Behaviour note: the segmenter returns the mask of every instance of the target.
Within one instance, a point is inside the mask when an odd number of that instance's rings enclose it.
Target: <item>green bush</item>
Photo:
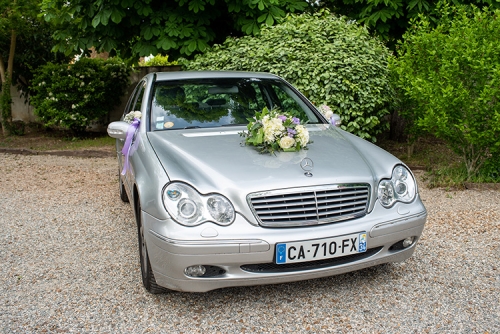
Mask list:
[[[412,22],[413,26],[404,36],[404,40],[399,46],[399,56],[390,66],[396,73],[396,85],[412,103],[411,112],[402,113],[413,123],[412,133],[428,132],[446,141],[455,152],[464,158],[468,179],[474,178],[483,166],[494,172],[498,172],[491,160],[500,153],[500,44],[498,40],[500,33],[500,10],[480,10],[474,7],[450,7],[444,4],[440,9],[442,17],[436,28],[432,28],[428,19],[422,17]]]
[[[169,62],[168,60],[168,56],[157,55],[152,58],[147,60],[148,61],[141,62],[140,61],[139,66],[143,67],[150,66],[166,66],[177,65],[178,62],[176,61]]]
[[[216,45],[191,61],[184,61],[185,68],[192,70],[238,70],[268,72],[276,74],[284,78],[296,87],[317,105],[326,104],[342,118],[342,128],[363,138],[375,141],[375,136],[388,127],[383,117],[389,113],[385,107],[390,100],[390,95],[387,62],[390,51],[376,39],[370,37],[366,29],[345,18],[333,16],[327,11],[321,11],[315,14],[289,15],[279,25],[263,28],[260,35],[255,37],[229,38],[221,45]]]
[[[32,88],[36,93],[30,100],[40,121],[47,127],[54,126],[71,129],[76,132],[82,132],[91,122],[100,120],[108,114],[114,107],[120,103],[120,99],[129,83],[129,71],[126,65],[119,59],[110,59],[106,60],[100,59],[83,58],[72,65],[62,65],[49,63],[41,67],[36,72],[32,84]]]

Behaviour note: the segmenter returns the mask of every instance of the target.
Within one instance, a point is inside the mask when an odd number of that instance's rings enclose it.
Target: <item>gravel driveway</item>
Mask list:
[[[348,274],[323,279],[278,285],[227,289],[198,294],[175,292],[159,296],[148,294],[141,286],[135,226],[131,208],[119,200],[117,185],[117,166],[114,158],[78,158],[0,154],[0,260],[0,328],[2,333],[64,332],[94,333],[232,332],[327,332],[406,333],[439,332],[500,333],[500,191],[452,191],[419,189],[429,213],[429,218],[422,238],[413,257],[403,263],[384,265]]]

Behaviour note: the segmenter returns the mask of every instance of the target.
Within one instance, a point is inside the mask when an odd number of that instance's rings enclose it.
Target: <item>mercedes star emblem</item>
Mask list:
[[[304,158],[301,162],[300,164],[301,168],[305,171],[304,175],[308,177],[312,177],[313,175],[311,172],[314,166],[313,161],[309,158]]]

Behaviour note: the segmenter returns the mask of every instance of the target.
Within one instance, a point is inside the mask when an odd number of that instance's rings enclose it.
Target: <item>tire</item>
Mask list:
[[[119,169],[118,182],[119,180],[119,189],[120,197],[122,201],[128,203],[129,201],[128,196],[126,192],[125,187],[122,181],[120,174],[121,173]]]
[[[140,214],[141,210],[140,204],[137,198],[136,213],[136,218],[138,229],[138,241],[140,260],[142,280],[144,286],[147,291],[153,294],[158,294],[167,292],[169,290],[158,285],[157,285],[151,266],[148,255],[147,248],[144,236],[144,227],[142,223]]]

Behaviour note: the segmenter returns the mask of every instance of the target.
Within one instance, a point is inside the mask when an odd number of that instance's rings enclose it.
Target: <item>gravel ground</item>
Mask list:
[[[500,191],[453,191],[421,189],[421,195],[429,212],[429,218],[422,238],[413,257],[403,263],[384,265],[330,278],[279,285],[224,289],[201,294],[175,292],[159,296],[148,294],[141,286],[135,227],[131,208],[119,200],[117,185],[117,166],[114,158],[78,158],[0,154],[0,259],[0,329],[2,333],[29,333],[36,332],[65,333],[116,333],[269,332],[307,332],[416,333],[429,332],[500,333]]]

